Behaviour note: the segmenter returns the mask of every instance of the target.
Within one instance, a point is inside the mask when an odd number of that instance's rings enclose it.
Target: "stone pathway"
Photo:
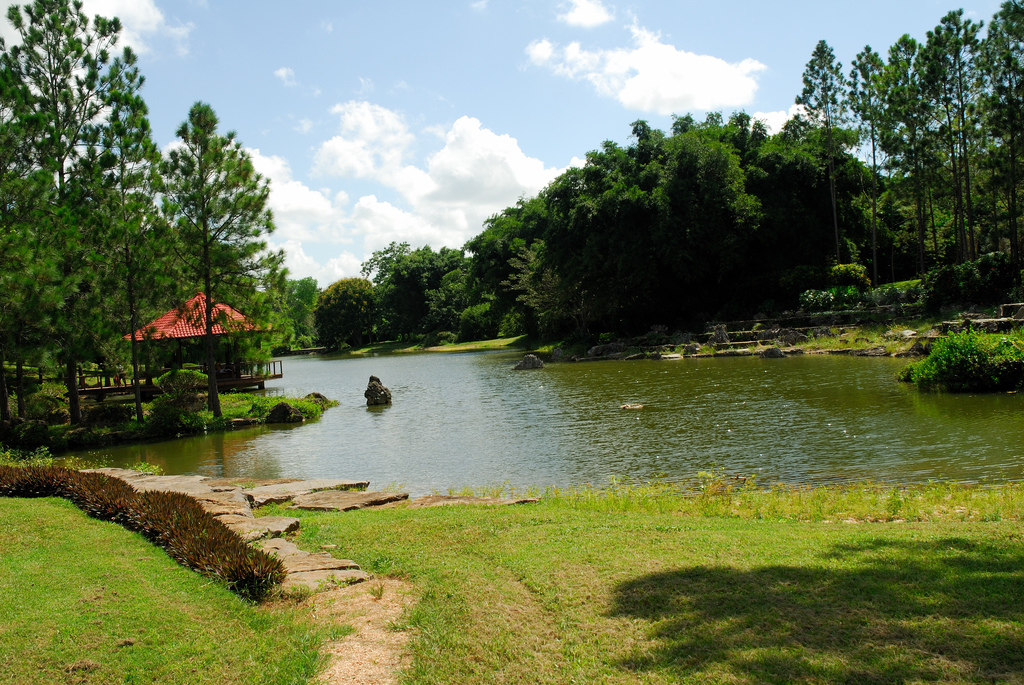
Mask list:
[[[262,485],[247,488],[202,476],[154,476],[127,469],[104,468],[93,471],[123,480],[139,491],[166,491],[183,493],[198,501],[203,508],[247,541],[282,559],[287,573],[283,589],[306,588],[318,590],[332,584],[348,584],[364,581],[370,577],[353,561],[336,559],[328,553],[312,553],[303,551],[280,537],[299,530],[299,519],[291,517],[255,517],[251,507],[274,502],[284,502],[321,491],[358,495],[366,494],[338,492],[338,488],[367,487],[366,481],[332,480],[321,479]]]
[[[207,511],[246,541],[282,559],[287,575],[281,586],[285,589],[307,588],[316,591],[336,584],[345,585],[361,582],[371,578],[354,561],[334,558],[329,552],[305,552],[282,537],[299,530],[300,519],[285,516],[255,517],[251,508],[274,503],[293,502],[289,508],[316,511],[350,511],[365,508],[403,506],[416,509],[430,507],[460,505],[509,505],[536,502],[537,498],[496,498],[438,495],[430,495],[410,501],[407,493],[365,491],[368,481],[319,479],[265,481],[247,489],[228,481],[201,476],[157,476],[120,468],[103,468],[90,470],[123,480],[139,491],[166,491],[183,493],[198,501]]]

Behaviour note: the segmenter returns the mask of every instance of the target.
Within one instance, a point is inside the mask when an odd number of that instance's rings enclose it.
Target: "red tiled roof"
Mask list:
[[[179,308],[172,309],[160,317],[139,329],[135,333],[136,339],[182,339],[202,337],[205,335],[206,321],[205,315],[206,303],[205,293],[200,292]],[[255,325],[242,314],[227,304],[215,303],[213,311],[213,335],[221,335],[235,331],[255,330]],[[123,339],[131,339],[131,334],[126,334]]]

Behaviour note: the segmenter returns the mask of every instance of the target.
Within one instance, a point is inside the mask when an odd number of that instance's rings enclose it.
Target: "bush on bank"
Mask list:
[[[913,383],[923,389],[938,389],[954,392],[988,392],[1017,390],[1024,387],[1024,339],[1019,332],[1009,335],[989,335],[966,331],[936,341],[929,356],[922,360],[908,365],[897,373],[898,380]]]

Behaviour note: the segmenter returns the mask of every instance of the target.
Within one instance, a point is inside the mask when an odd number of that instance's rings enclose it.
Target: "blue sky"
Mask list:
[[[127,41],[139,51],[156,141],[165,148],[194,101],[207,101],[251,153],[259,171],[270,179],[277,228],[269,242],[286,250],[291,277],[315,276],[322,287],[339,278],[358,275],[360,262],[392,241],[458,247],[478,233],[485,217],[536,191],[607,139],[627,144],[631,122],[642,117],[658,128],[669,129],[672,114],[745,111],[776,126],[783,122],[801,88],[801,74],[818,39],[828,40],[845,67],[867,43],[883,54],[905,32],[922,39],[954,5],[930,0],[765,3],[742,0],[727,3],[584,0],[327,1],[85,0],[86,12],[121,17]],[[988,21],[999,6],[998,0],[971,0],[962,5],[968,18]]]

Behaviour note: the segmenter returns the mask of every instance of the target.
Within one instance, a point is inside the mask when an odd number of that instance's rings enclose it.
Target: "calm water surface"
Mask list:
[[[341,402],[318,422],[295,427],[263,427],[180,440],[81,453],[90,458],[103,457],[112,465],[126,465],[142,460],[161,465],[168,472],[246,478],[333,477],[371,480],[371,487],[400,484],[414,495],[455,487],[508,482],[516,486],[606,483],[610,477],[688,479],[703,469],[757,475],[760,481],[813,482],[872,479],[904,482],[949,479],[971,482],[1017,480],[1024,478],[1024,397],[1017,395],[946,395],[921,393],[892,379],[903,360],[811,356],[772,360],[752,358],[549,365],[543,370],[515,372],[511,366],[522,354],[470,353],[405,355],[350,359],[313,357],[284,359],[284,378],[268,385],[268,394],[299,395],[317,391]],[[368,409],[362,394],[370,374],[378,376],[393,392],[394,405]],[[643,403],[643,411],[621,411],[620,404]]]

